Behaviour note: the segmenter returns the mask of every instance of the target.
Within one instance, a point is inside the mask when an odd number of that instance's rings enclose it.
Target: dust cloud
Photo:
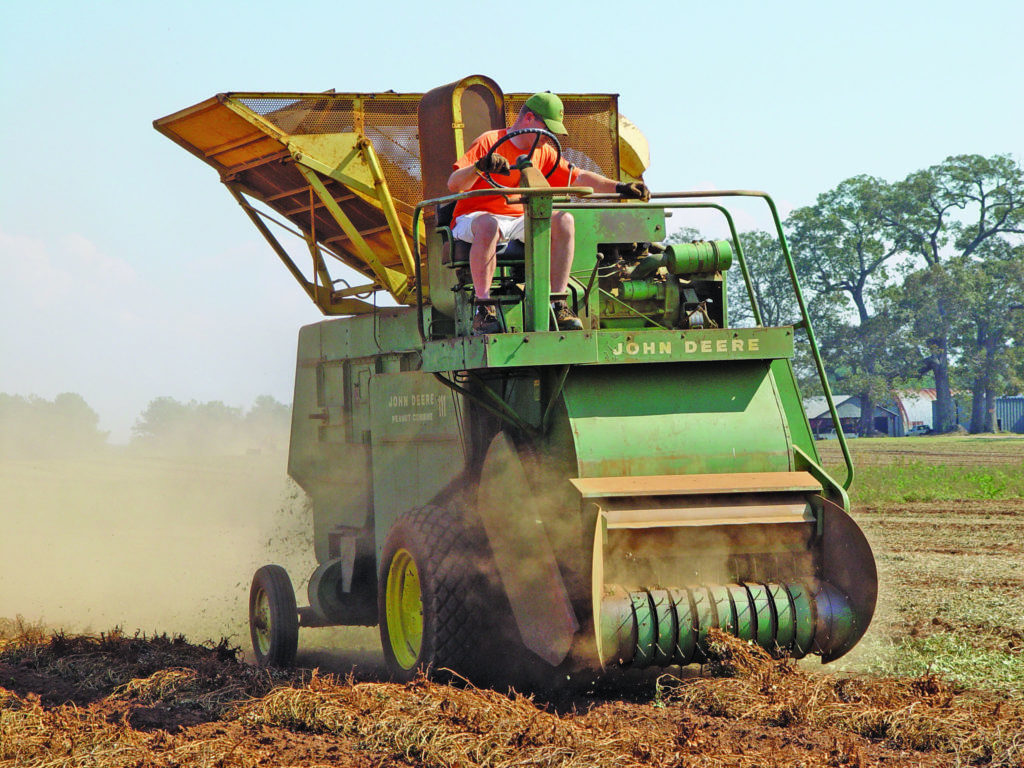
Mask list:
[[[26,621],[72,632],[102,632],[117,626],[128,632],[183,634],[196,643],[226,637],[235,645],[248,649],[247,607],[250,578],[259,565],[278,562],[291,574],[300,604],[305,604],[305,582],[315,565],[311,541],[311,515],[303,492],[286,477],[286,451],[254,449],[229,455],[147,453],[137,448],[105,445],[86,452],[0,458],[0,618],[23,617]]]

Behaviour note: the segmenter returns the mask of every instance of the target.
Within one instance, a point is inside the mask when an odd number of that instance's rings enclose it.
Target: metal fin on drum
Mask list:
[[[660,589],[630,591],[618,586],[607,588],[601,607],[600,622],[602,663],[635,667],[682,665],[707,659],[709,629],[716,628],[757,645],[772,653],[800,658],[812,653],[824,656],[845,645],[856,632],[856,618],[849,601],[832,585],[820,583],[814,589],[802,583],[780,584],[744,583],[668,590]]]

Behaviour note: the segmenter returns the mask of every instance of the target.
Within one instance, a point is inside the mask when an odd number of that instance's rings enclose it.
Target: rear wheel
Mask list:
[[[378,584],[378,612],[382,645],[388,667],[395,679],[406,682],[422,671],[437,673],[450,669],[468,676],[475,673],[482,658],[487,621],[487,579],[474,562],[473,552],[478,549],[477,537],[448,511],[435,507],[422,507],[405,514],[395,522],[387,536],[382,554]]]
[[[258,663],[263,666],[289,667],[294,663],[297,650],[298,636],[298,614],[294,592],[290,579],[284,568],[278,565],[266,565],[257,570],[252,581],[249,604],[249,621],[253,649]]]

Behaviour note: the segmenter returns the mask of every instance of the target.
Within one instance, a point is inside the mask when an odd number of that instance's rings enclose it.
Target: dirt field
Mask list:
[[[259,765],[444,766],[869,766],[1024,765],[1024,504],[1017,484],[1024,475],[1024,440],[913,439],[852,441],[858,472],[854,509],[876,552],[881,580],[879,610],[868,636],[854,652],[830,667],[773,661],[724,638],[718,646],[720,663],[682,675],[620,679],[612,686],[519,695],[425,682],[399,686],[382,681],[374,630],[303,630],[300,662],[321,672],[268,673],[246,665],[234,648],[248,645],[244,623],[248,580],[255,567],[270,560],[285,563],[297,582],[311,570],[302,501],[283,479],[283,456],[258,456],[193,463],[122,456],[0,465],[0,523],[0,687],[0,766],[255,766]],[[837,462],[836,444],[821,443],[825,463]],[[60,635],[39,628],[66,627]]]

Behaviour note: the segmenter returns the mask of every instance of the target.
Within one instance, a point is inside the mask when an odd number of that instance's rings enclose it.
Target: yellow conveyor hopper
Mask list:
[[[217,96],[153,122],[155,128],[217,170],[222,180],[312,298],[326,314],[350,314],[373,308],[354,296],[383,288],[401,302],[408,301],[414,271],[408,234],[412,229],[412,211],[420,196],[417,112],[420,94],[344,94],[230,93]],[[309,281],[268,230],[267,220],[245,197],[257,200],[287,221],[307,243],[314,263],[313,279]],[[336,288],[327,266],[333,257],[367,278],[369,285]]]
[[[384,289],[400,304],[415,302],[415,270],[412,242],[414,208],[422,200],[448,194],[442,186],[454,160],[482,130],[510,124],[528,94],[503,94],[494,82],[482,76],[472,76],[427,93],[223,93],[153,122],[156,129],[217,170],[220,178],[313,301],[328,315],[354,314],[375,309],[366,296]],[[615,95],[563,96],[570,135],[563,148],[575,163],[614,178],[639,176],[646,162],[636,158],[646,155],[646,143],[632,124],[619,117]],[[303,240],[310,253],[312,269],[301,268],[278,240],[272,227],[282,228]],[[331,268],[340,262],[366,279],[354,285],[332,277]],[[482,122],[470,112],[488,115]]]

